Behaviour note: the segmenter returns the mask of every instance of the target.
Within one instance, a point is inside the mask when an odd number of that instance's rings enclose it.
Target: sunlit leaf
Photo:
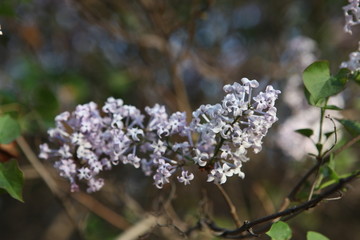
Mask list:
[[[307,240],[330,240],[330,239],[321,234],[317,232],[312,231],[308,231],[310,232],[307,232]]]
[[[312,98],[312,102],[308,102],[313,105],[317,105],[321,101],[322,101],[328,97],[332,96],[337,94],[343,90],[347,81],[347,75],[349,74],[349,70],[345,69],[341,69],[337,75],[333,76],[330,75],[329,61],[317,61],[312,64],[305,69],[303,75],[303,79],[305,87],[311,95],[307,99]]]
[[[12,160],[2,163],[0,163],[0,188],[5,190],[7,192],[14,198],[22,202],[23,202],[22,192],[23,184],[23,174],[19,168],[16,160]]]
[[[270,229],[266,234],[271,237],[272,240],[289,240],[292,236],[292,231],[288,224],[284,222],[280,221],[278,221],[272,225]]]

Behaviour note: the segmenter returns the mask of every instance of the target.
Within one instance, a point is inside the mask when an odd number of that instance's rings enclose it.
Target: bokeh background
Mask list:
[[[23,135],[34,152],[38,154],[38,145],[46,140],[46,130],[54,124],[54,117],[62,111],[72,111],[76,105],[93,101],[101,105],[110,95],[142,109],[157,103],[165,105],[169,113],[179,110],[190,113],[202,104],[219,102],[223,96],[222,86],[245,77],[258,80],[262,89],[270,83],[283,92],[277,104],[279,120],[270,130],[261,153],[251,155],[251,160],[244,165],[245,180],[231,179],[223,186],[236,204],[241,220],[251,220],[271,213],[279,208],[283,199],[302,175],[315,161],[306,155],[312,151],[311,142],[293,133],[296,128],[315,127],[319,113],[307,105],[302,94],[301,73],[313,60],[328,59],[335,73],[343,61],[347,61],[350,53],[358,49],[360,27],[354,27],[352,36],[342,31],[345,22],[342,7],[349,2],[342,0],[279,0],[271,1],[249,0],[225,1],[203,0],[137,0],[133,1],[119,0],[0,0],[0,22],[3,34],[0,38],[0,110],[16,117],[21,124]],[[152,184],[152,179],[144,176],[141,171],[122,165],[104,173],[106,186],[96,194],[70,194],[68,183],[56,175],[50,163],[42,162],[61,190],[61,195],[54,194],[23,153],[12,145],[11,149],[17,157],[25,175],[24,196],[25,203],[20,203],[6,195],[0,195],[0,239],[10,240],[55,239],[115,239],[127,228],[139,222],[147,213],[162,214],[166,205],[166,214],[174,221],[152,229],[143,239],[177,239],[179,234],[174,225],[184,229],[194,225],[201,215],[205,205],[212,217],[220,226],[234,228],[226,203],[215,185],[206,182],[206,173],[200,174],[189,188],[177,183],[159,190]],[[353,182],[341,200],[323,203],[315,209],[306,212],[289,222],[294,232],[294,239],[305,239],[307,230],[318,231],[332,239],[352,240],[360,237],[360,199],[359,182]],[[334,102],[345,109],[341,114],[348,118],[359,120],[360,101],[357,86],[350,85],[343,95],[334,98]],[[339,173],[359,167],[359,151],[351,148],[339,156],[337,162]],[[217,239],[208,234],[194,234],[193,239]],[[345,132],[339,142],[350,138]],[[336,117],[340,113],[330,113]],[[264,236],[258,239],[269,239]]]

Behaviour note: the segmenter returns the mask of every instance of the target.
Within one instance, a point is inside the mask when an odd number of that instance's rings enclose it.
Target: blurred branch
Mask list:
[[[126,229],[130,227],[130,224],[121,216],[116,213],[94,198],[88,195],[81,192],[77,192],[70,195],[73,198],[92,212],[108,222],[109,223],[117,228],[122,230]]]
[[[122,40],[135,45],[146,48],[153,48],[158,50],[163,53],[168,48],[166,40],[155,34],[147,33],[138,33],[132,34],[128,31],[124,30],[119,24],[109,20],[105,21],[106,20],[98,9],[90,6],[89,1],[71,1],[77,5],[79,10],[81,10],[80,13],[84,15],[88,21],[94,24],[99,26],[104,29],[109,33],[115,36],[121,37],[121,41]]]
[[[180,65],[183,59],[182,56],[185,56],[187,51],[188,51],[188,47],[183,48],[181,52],[178,57],[174,57],[169,43],[167,40],[169,36],[170,32],[167,31],[167,28],[164,24],[164,20],[160,15],[159,11],[155,11],[156,5],[161,3],[151,0],[138,0],[143,9],[148,19],[152,26],[152,32],[157,33],[161,36],[162,39],[166,39],[164,43],[164,52],[169,61],[169,66],[172,77],[178,108],[181,111],[186,111],[189,121],[189,116],[191,116],[192,109],[191,108],[187,94],[186,88],[180,72]],[[160,9],[161,5],[157,8]]]
[[[31,149],[30,147],[24,138],[24,137],[21,136],[16,139],[16,141],[21,150],[24,154],[28,160],[44,181],[44,182],[48,187],[53,194],[63,207],[69,218],[72,223],[79,234],[79,236],[83,237],[83,233],[80,227],[77,223],[75,219],[75,217],[72,213],[71,209],[70,202],[65,200],[65,195],[61,192],[56,183]]]
[[[152,215],[148,215],[150,216],[145,217],[140,221],[128,229],[118,237],[117,236],[116,240],[129,240],[138,239],[143,235],[148,232],[157,225],[158,218]]]
[[[269,214],[276,211],[274,205],[265,189],[262,185],[256,182],[255,181],[252,185],[252,188],[254,192],[260,201],[266,213]]]
[[[215,184],[218,188],[226,201],[226,202],[230,209],[230,213],[235,223],[236,227],[240,228],[239,227],[241,226],[241,222],[238,215],[237,214],[237,210],[231,199],[223,187],[219,184]]]
[[[159,225],[157,226],[162,226],[169,227],[176,231],[176,233],[182,236],[186,236],[185,232],[180,228],[187,229],[188,226],[183,222],[177,214],[172,205],[173,198],[174,200],[176,196],[176,184],[172,183],[171,186],[171,190],[169,195],[167,199],[161,204],[162,208],[160,211],[163,212],[163,220],[166,220],[165,224]],[[176,239],[179,237],[169,232],[165,232],[165,236],[166,236],[171,239]]]
[[[48,171],[39,160],[23,137],[19,137],[16,141],[26,157],[44,181],[54,195],[60,202],[66,211],[69,217],[77,228],[78,231],[81,232],[81,228],[76,224],[75,218],[70,210],[71,204],[67,198],[63,191],[61,191],[56,182],[53,178]],[[104,205],[88,195],[81,193],[76,193],[68,195],[97,215],[114,226],[120,229],[126,229],[129,225],[125,219]]]
[[[64,195],[62,191],[61,192],[57,185],[55,181],[51,176],[47,170],[39,160],[28,144],[24,137],[20,136],[20,137],[16,139],[16,141],[21,150],[24,154],[28,160],[44,181],[46,185],[47,185],[53,194],[61,199],[63,199]]]

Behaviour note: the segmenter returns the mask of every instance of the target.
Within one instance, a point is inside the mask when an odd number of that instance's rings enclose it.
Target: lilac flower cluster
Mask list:
[[[247,153],[250,148],[257,154],[262,148],[262,138],[266,135],[268,130],[277,119],[276,114],[275,101],[280,93],[271,86],[267,86],[265,92],[261,92],[256,96],[252,98],[252,91],[259,86],[258,81],[242,78],[242,84],[236,83],[224,86],[225,96],[221,103],[213,105],[203,105],[193,112],[191,121],[188,125],[185,112],[175,112],[169,116],[166,112],[165,107],[157,104],[152,107],[145,107],[146,115],[142,114],[136,107],[124,104],[121,99],[108,98],[101,112],[93,102],[77,106],[74,112],[64,112],[56,117],[56,127],[48,131],[52,145],[57,146],[54,150],[46,142],[40,146],[40,158],[54,160],[54,165],[62,177],[69,179],[72,191],[77,191],[79,187],[79,182],[84,181],[88,184],[87,192],[96,192],[103,186],[104,181],[99,175],[102,171],[107,170],[120,163],[132,165],[136,168],[141,168],[145,175],[152,176],[156,187],[161,188],[165,184],[170,182],[170,177],[176,174],[178,181],[187,185],[194,179],[193,165],[208,172],[208,182],[225,183],[228,177],[235,175],[243,178],[245,174],[241,171],[242,163],[248,161]]]
[[[360,47],[359,45],[359,50],[351,53],[349,55],[349,60],[341,63],[340,68],[347,68],[351,71],[354,72],[359,70],[360,68]]]
[[[360,0],[349,0],[349,4],[343,7],[345,18],[346,23],[345,24],[344,28],[345,32],[352,34],[352,32],[351,27],[360,23],[360,8],[359,6]]]

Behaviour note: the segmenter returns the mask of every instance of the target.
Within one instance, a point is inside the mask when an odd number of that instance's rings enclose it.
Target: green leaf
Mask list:
[[[20,134],[20,127],[18,123],[8,115],[5,115],[0,117],[0,143],[3,144],[7,144],[11,142],[17,138]]]
[[[328,97],[335,95],[342,91],[344,88],[348,78],[349,70],[345,69],[340,69],[339,73],[335,76],[330,76],[329,61],[317,61],[312,64],[305,69],[303,75],[303,79],[305,87],[308,91],[310,95],[309,99],[312,98],[312,105],[317,105],[321,101],[322,101]]]
[[[323,148],[323,144],[319,143],[318,142],[315,146],[319,153],[321,153],[321,152]]]
[[[313,130],[311,129],[306,128],[304,129],[298,129],[294,131],[302,135],[307,137],[311,137],[313,134]]]
[[[323,189],[327,187],[332,185],[333,184],[337,183],[339,181],[335,179],[331,179],[331,180],[326,181],[320,184],[316,189],[317,190]]]
[[[332,110],[343,110],[343,109],[334,105],[327,105],[323,108],[325,109]]]
[[[2,163],[0,163],[0,188],[4,189],[7,192],[14,198],[22,202],[23,202],[22,192],[23,182],[23,174],[21,170],[19,168],[16,160],[12,160]]]
[[[272,225],[270,229],[266,234],[271,237],[272,240],[289,240],[292,236],[292,231],[287,223],[280,221],[278,221]]]
[[[324,134],[327,140],[333,133],[334,135],[335,131],[332,131],[328,132],[324,133]]]
[[[306,88],[304,88],[304,92],[305,98],[306,98],[308,103],[313,106],[320,107],[324,107],[324,106],[326,103],[326,99],[321,99],[316,102],[314,98]]]
[[[356,136],[360,134],[360,122],[356,121],[349,120],[345,119],[335,119],[340,122],[351,135]]]
[[[355,71],[355,72],[351,74],[350,79],[354,81],[355,83],[360,84],[360,71]]]
[[[307,234],[307,240],[330,240],[330,239],[321,234],[317,232],[312,231],[308,231]]]
[[[333,155],[331,153],[329,162],[324,165],[320,168],[320,171],[322,178],[321,180],[327,180],[324,182],[320,181],[317,187],[317,189],[322,189],[331,185],[339,181],[340,177],[336,171],[335,170],[335,163]]]
[[[330,178],[331,179],[338,180],[339,178],[338,174],[337,174],[333,168],[328,165],[324,165],[326,166],[323,166],[321,171],[324,177]]]

